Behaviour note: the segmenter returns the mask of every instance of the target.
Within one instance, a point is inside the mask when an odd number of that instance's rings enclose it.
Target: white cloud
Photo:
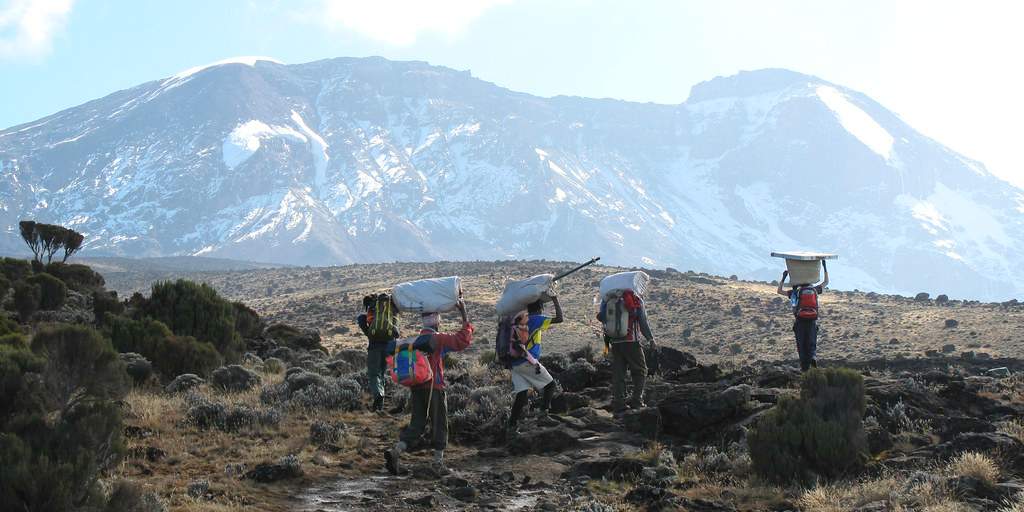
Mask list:
[[[330,27],[343,26],[369,37],[397,46],[411,45],[423,31],[437,31],[451,38],[457,37],[469,23],[483,14],[488,8],[515,0],[378,0],[374,1],[358,0],[319,0],[318,17],[320,22]]]
[[[0,0],[0,58],[42,58],[51,52],[53,39],[63,28],[75,0]]]

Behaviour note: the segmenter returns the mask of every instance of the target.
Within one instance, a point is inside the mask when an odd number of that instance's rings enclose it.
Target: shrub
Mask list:
[[[279,345],[297,350],[314,350],[321,351],[326,355],[327,351],[321,344],[321,339],[319,335],[316,331],[304,332],[292,326],[285,324],[275,324],[266,328],[266,335],[274,339]]]
[[[137,320],[109,313],[104,314],[102,333],[109,338],[118,351],[138,353],[152,361],[154,368],[166,379],[188,373],[207,375],[222,364],[223,360],[212,344],[201,342],[192,337],[174,335],[167,326],[158,321],[150,319]]]
[[[103,510],[107,512],[167,512],[167,508],[152,494],[144,492],[142,484],[131,481],[118,481],[114,485]]]
[[[126,373],[131,377],[136,385],[144,384],[153,374],[153,364],[140,354],[130,352],[120,354],[120,357],[125,366]]]
[[[235,316],[235,328],[243,338],[255,338],[261,335],[266,328],[266,322],[262,320],[256,312],[243,303],[239,302],[232,302]]]
[[[9,279],[2,275],[0,275],[0,299],[1,301],[11,287],[11,283]]]
[[[9,280],[12,284],[24,281],[32,272],[29,260],[5,257],[0,262],[0,273]]]
[[[62,308],[67,298],[67,286],[59,279],[47,273],[39,273],[29,277],[26,281],[39,287],[41,292],[39,307],[43,310],[56,310]]]
[[[0,430],[2,430],[14,415],[23,412],[35,410],[36,400],[27,374],[41,372],[45,361],[33,353],[21,337],[18,344],[13,343],[5,337],[4,343],[0,343]]]
[[[46,265],[45,269],[46,273],[54,276],[64,282],[67,287],[80,293],[86,294],[103,289],[105,282],[104,278],[90,267],[86,265],[78,264],[68,264],[61,262],[53,262]]]
[[[123,315],[125,307],[118,299],[117,293],[113,291],[108,292],[100,290],[95,290],[92,294],[94,314],[98,324],[102,325],[106,318],[106,313],[110,312],[115,315]]]
[[[13,301],[15,309],[18,313],[22,323],[28,323],[32,316],[39,308],[42,296],[42,292],[38,285],[35,285],[24,282],[17,282],[14,287]]]
[[[0,436],[0,502],[6,510],[61,510],[98,509],[102,505],[98,480],[100,470],[116,466],[126,450],[120,439],[121,419],[119,408],[115,405],[126,393],[126,376],[116,353],[106,339],[88,327],[67,325],[42,330],[33,335],[30,354],[24,347],[0,346],[0,365],[6,366],[2,372],[5,391],[11,391],[10,382],[23,386],[27,381],[10,381],[11,374],[24,376],[29,372],[38,372],[42,378],[32,380],[40,385],[29,393],[22,388],[13,402],[3,398],[2,407],[15,413],[13,418],[4,417],[4,431]],[[32,394],[31,404],[20,400],[22,396]]]
[[[344,425],[343,423],[332,423],[322,420],[316,420],[310,426],[310,442],[315,446],[320,447],[324,447],[328,445],[337,443],[340,438]]]
[[[161,322],[170,328],[173,333],[180,336],[191,336],[201,341],[211,343],[227,362],[237,361],[245,347],[236,328],[235,309],[231,302],[219,296],[213,288],[206,284],[198,284],[183,279],[173,282],[162,282],[153,284],[150,298],[144,301],[141,308],[144,315]]]
[[[34,335],[31,344],[33,352],[46,358],[48,363],[42,377],[50,400],[60,414],[58,422],[74,408],[96,399],[109,399],[118,400],[127,393],[127,376],[118,355],[109,341],[92,328],[83,326],[63,325],[53,328],[45,328]]]
[[[165,391],[169,393],[181,393],[189,391],[205,382],[205,380],[193,374],[183,374],[176,377],[171,383],[166,386]]]
[[[11,334],[21,334],[22,331],[18,323],[8,317],[0,310],[0,336]]]
[[[836,369],[821,370],[814,369],[804,374],[799,397],[783,396],[777,403],[747,435],[753,467],[758,474],[771,481],[782,483],[795,481],[807,484],[813,482],[819,474],[828,477],[836,477],[857,462],[859,452],[865,444],[862,417],[866,406],[865,389],[862,376],[854,370]]]
[[[218,368],[213,372],[212,377],[213,386],[217,388],[229,391],[246,391],[257,385],[261,382],[260,376],[256,373],[240,365],[231,365]]]

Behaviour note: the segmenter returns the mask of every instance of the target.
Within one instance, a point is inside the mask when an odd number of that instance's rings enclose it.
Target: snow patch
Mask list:
[[[825,86],[819,86],[816,91],[821,100],[835,113],[841,125],[870,149],[884,158],[888,161],[892,152],[894,140],[893,136],[888,132],[864,111],[850,102],[845,95],[833,87]]]
[[[226,64],[238,63],[253,66],[259,61],[267,61],[278,64],[284,64],[283,62],[269,57],[251,56],[241,56],[226,59],[209,64],[193,67],[179,73],[170,78],[169,80],[179,80],[187,78],[205,69]]]
[[[222,146],[222,155],[224,163],[229,169],[233,169],[247,160],[261,148],[261,138],[281,137],[304,143],[309,142],[305,136],[290,127],[278,126],[271,127],[261,121],[253,120],[246,123],[238,125],[226,138]]]

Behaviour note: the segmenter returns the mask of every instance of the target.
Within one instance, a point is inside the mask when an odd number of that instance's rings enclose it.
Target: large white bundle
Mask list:
[[[554,276],[550,274],[542,274],[519,281],[510,282],[506,285],[502,295],[497,304],[496,308],[499,316],[511,315],[526,308],[526,306],[540,299],[546,301],[551,299],[546,293],[552,286]]]
[[[819,260],[808,260],[786,259],[787,268],[789,272],[789,281],[791,285],[805,285],[817,283],[821,278],[820,270],[821,266]]]
[[[607,276],[601,280],[599,289],[602,297],[605,298],[629,290],[642,298],[646,295],[650,278],[645,272],[639,271],[627,271]]]
[[[461,280],[458,276],[449,277],[425,279],[403,283],[393,287],[392,292],[393,299],[401,311],[423,313],[442,313],[456,310],[456,304],[462,293]]]

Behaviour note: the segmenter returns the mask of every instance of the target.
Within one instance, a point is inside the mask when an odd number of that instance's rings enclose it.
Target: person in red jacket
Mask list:
[[[432,430],[432,438],[430,446],[433,450],[434,458],[432,466],[436,470],[443,470],[442,461],[448,438],[447,405],[442,358],[447,351],[461,351],[471,344],[473,331],[473,327],[469,321],[464,302],[460,298],[456,305],[462,317],[462,325],[459,331],[453,334],[439,333],[440,316],[437,312],[422,315],[423,328],[419,335],[432,335],[433,339],[431,343],[433,349],[428,359],[434,375],[432,382],[411,388],[410,404],[411,418],[408,427],[404,429],[397,444],[392,448],[384,450],[385,465],[390,474],[396,475],[401,474],[400,456],[403,451],[416,444],[423,434],[429,420]]]

